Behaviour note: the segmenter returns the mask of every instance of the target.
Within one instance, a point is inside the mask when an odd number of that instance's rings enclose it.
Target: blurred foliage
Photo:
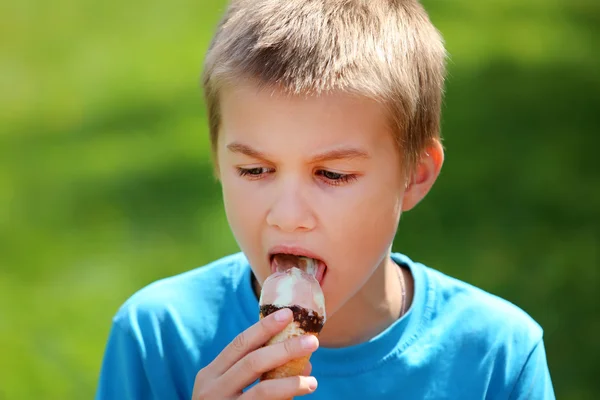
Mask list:
[[[136,290],[157,279],[191,269],[237,250],[222,210],[220,188],[212,177],[205,114],[198,80],[204,53],[224,5],[223,1],[76,1],[46,2],[25,0],[2,3],[0,14],[0,399],[79,399],[93,396],[111,318],[122,302]],[[600,40],[600,3],[595,0],[456,1],[424,0],[434,22],[443,33],[451,56],[443,121],[447,159],[440,179],[424,203],[403,217],[394,249],[503,297],[526,309],[545,329],[548,357],[558,399],[592,399],[599,393],[600,319],[599,300],[600,188],[597,150],[600,146]]]

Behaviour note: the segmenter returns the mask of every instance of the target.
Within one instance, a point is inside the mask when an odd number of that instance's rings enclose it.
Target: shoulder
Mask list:
[[[185,391],[189,399],[195,375],[199,369],[213,359],[238,327],[230,322],[237,316],[223,317],[227,308],[237,309],[239,298],[238,287],[248,272],[249,266],[242,254],[234,254],[187,272],[153,282],[135,293],[121,306],[114,317],[104,356],[97,398],[117,398],[127,392],[134,398],[146,398],[149,392],[154,392],[159,398],[173,398]]]
[[[493,340],[500,338],[522,342],[526,340],[532,347],[542,339],[543,331],[541,326],[525,311],[514,303],[466,282],[445,274],[437,270],[428,267],[424,267],[434,289],[433,309],[436,317],[442,319],[446,318],[464,326],[463,331],[486,336]]]
[[[245,258],[242,253],[236,253],[183,273],[158,280],[140,289],[127,299],[119,309],[114,317],[113,322],[121,328],[129,331],[136,336],[143,335],[144,331],[150,331],[150,327],[165,323],[169,324],[210,319],[211,315],[218,313],[220,308],[227,306],[234,299],[232,293],[236,291],[245,267]]]
[[[414,261],[400,255],[400,259],[411,265],[416,274],[424,281],[422,287],[428,292],[423,298],[428,327],[430,332],[437,338],[454,342],[455,347],[462,346],[470,351],[502,354],[516,363],[522,362],[543,339],[543,328],[528,313],[514,303],[464,281],[448,275],[438,270]]]
[[[400,260],[406,262],[414,272],[416,288],[421,290],[420,305],[424,310],[416,346],[412,349],[427,359],[432,357],[447,369],[438,372],[455,385],[458,392],[468,387],[472,390],[492,391],[512,399],[547,399],[554,398],[545,352],[542,327],[525,310],[509,301],[466,282],[424,265],[399,256]],[[464,375],[465,370],[472,371],[469,376]]]

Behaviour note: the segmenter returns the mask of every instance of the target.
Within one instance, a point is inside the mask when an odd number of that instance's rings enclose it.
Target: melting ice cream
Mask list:
[[[271,339],[267,344],[268,345],[280,342],[295,336],[310,334],[317,336],[325,323],[326,317],[324,297],[319,283],[315,277],[317,268],[313,259],[302,257],[286,256],[276,261],[277,271],[266,279],[261,290],[259,315],[261,319],[282,308],[289,308],[293,311],[294,319],[282,332]],[[263,375],[262,379],[266,379],[299,375],[303,370],[310,357],[308,356],[290,362]],[[289,264],[295,260],[295,264]]]

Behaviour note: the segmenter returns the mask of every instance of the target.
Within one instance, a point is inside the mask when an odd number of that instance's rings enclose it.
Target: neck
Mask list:
[[[406,294],[404,298],[405,304],[403,309],[408,310],[412,300],[413,290],[413,281],[409,272],[401,269],[388,255],[362,288],[345,304],[333,315],[329,317],[319,336],[320,346],[333,348],[349,346],[365,342],[379,334],[401,317],[402,301],[402,286],[398,271],[403,274]],[[256,296],[260,298],[260,287],[257,281],[253,278],[253,286]]]
[[[362,288],[328,320],[319,337],[320,344],[324,347],[343,347],[350,346],[365,342],[378,335],[390,326],[401,316],[402,302],[402,287],[399,275],[399,269],[404,275],[406,294],[405,299],[406,303],[405,309],[409,308],[412,295],[412,280],[409,273],[400,269],[396,263],[388,256],[380,265]]]

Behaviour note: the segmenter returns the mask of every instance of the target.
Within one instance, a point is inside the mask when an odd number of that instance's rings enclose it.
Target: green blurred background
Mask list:
[[[151,281],[185,271],[237,250],[222,209],[220,189],[211,174],[206,120],[198,81],[204,53],[224,5],[222,1],[63,0],[59,2],[16,0],[0,5],[0,399],[81,399],[93,396],[112,315],[128,296]],[[404,216],[394,249],[510,300],[529,312],[545,329],[549,362],[558,399],[590,399],[600,397],[600,314],[599,299],[600,190],[598,156],[600,145],[600,3],[596,0],[424,1],[451,54],[443,123],[447,160],[437,186],[418,208]]]

